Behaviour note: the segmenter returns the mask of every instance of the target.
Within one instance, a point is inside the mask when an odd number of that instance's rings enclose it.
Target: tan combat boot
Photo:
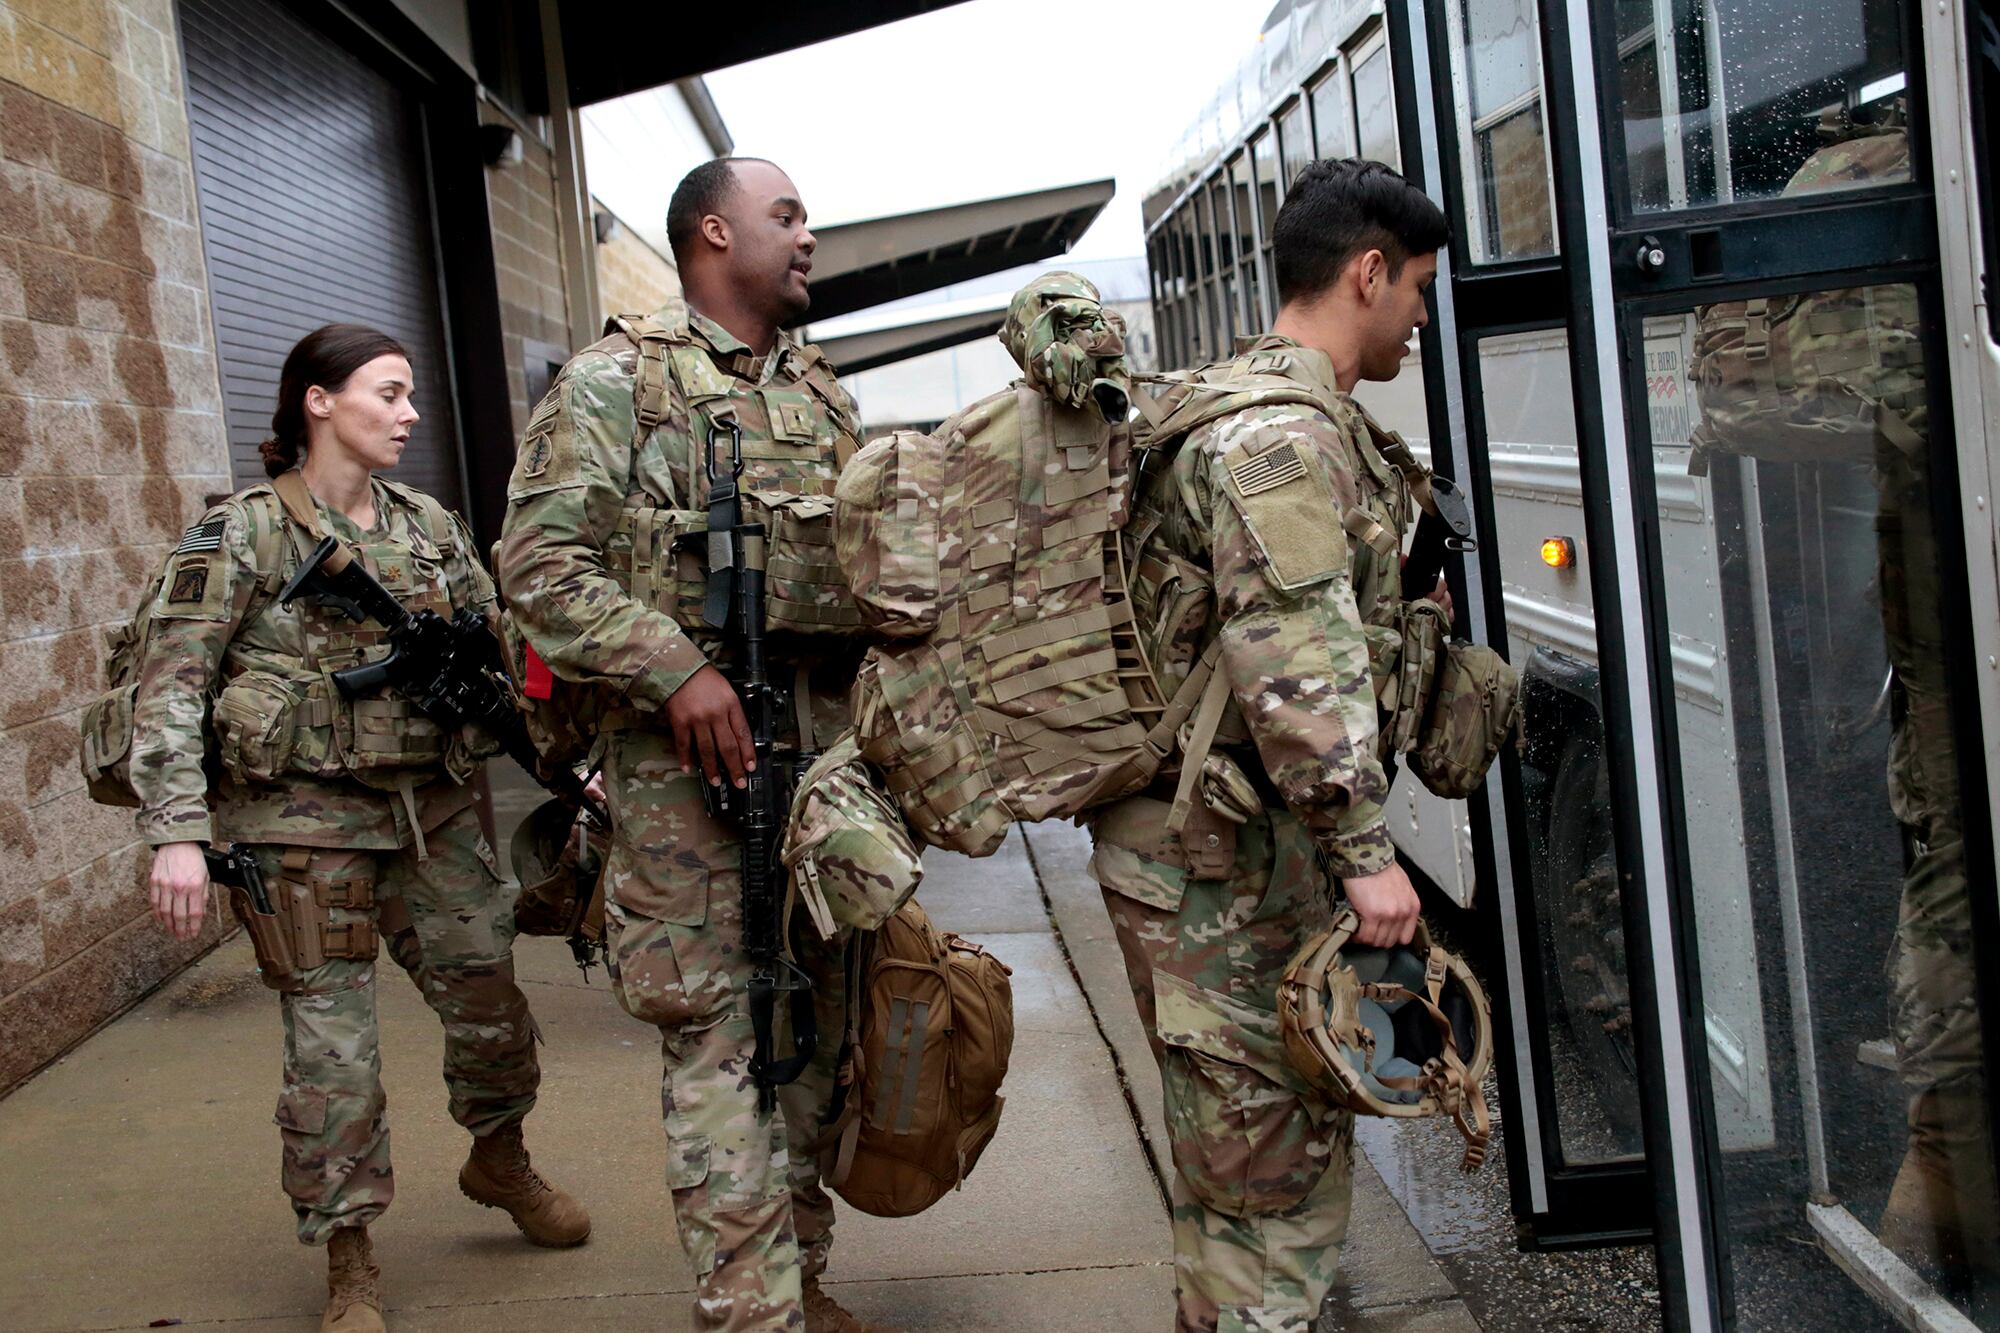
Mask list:
[[[328,1242],[329,1298],[322,1320],[322,1333],[385,1333],[379,1290],[380,1271],[373,1258],[370,1240],[366,1228],[341,1228],[334,1232]]]
[[[581,1203],[542,1178],[532,1167],[519,1124],[474,1139],[471,1153],[458,1178],[462,1193],[477,1203],[505,1210],[530,1242],[547,1247],[567,1247],[581,1244],[590,1236],[590,1217]]]
[[[805,1279],[803,1294],[806,1333],[902,1333],[892,1326],[865,1321],[847,1311],[822,1288],[817,1277]]]

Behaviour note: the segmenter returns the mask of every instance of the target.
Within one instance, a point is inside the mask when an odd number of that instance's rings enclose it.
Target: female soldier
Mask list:
[[[513,976],[511,915],[466,782],[492,747],[477,733],[447,734],[396,694],[344,699],[331,673],[386,652],[385,628],[302,598],[284,607],[275,593],[321,539],[334,534],[411,610],[491,609],[497,596],[462,522],[427,495],[377,475],[397,463],[416,421],[409,357],[389,336],[354,325],[327,325],[298,342],[283,365],[272,437],[260,447],[272,481],[243,490],[209,511],[178,545],[158,593],[134,706],[132,773],[142,835],[156,847],[150,894],[155,917],[181,939],[199,931],[209,884],[202,843],[250,844],[263,871],[276,920],[231,897],[252,934],[265,982],[279,990],[285,1033],[284,1082],[275,1117],[283,1140],[283,1186],[293,1202],[302,1243],[328,1245],[330,1297],[322,1328],[344,1332],[384,1328],[367,1229],[394,1195],[372,983],[379,931],[445,1026],[444,1072],[452,1116],[475,1137],[459,1186],[474,1201],[506,1210],[531,1242],[559,1247],[581,1243],[590,1232],[586,1210],[531,1169],[520,1131],[538,1087],[534,1021]],[[212,789],[204,766],[211,715],[218,783]]]

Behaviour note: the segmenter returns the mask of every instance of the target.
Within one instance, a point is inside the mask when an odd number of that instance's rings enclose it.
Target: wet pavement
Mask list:
[[[1014,968],[1018,1034],[1001,1131],[966,1187],[916,1222],[873,1219],[844,1210],[829,1284],[857,1313],[912,1329],[1165,1329],[1171,1322],[1173,1276],[1161,1171],[1171,1169],[1161,1126],[1158,1074],[1139,1028],[1080,830],[1045,824],[1013,837],[993,859],[931,858],[922,898],[940,924],[981,941]],[[323,1291],[320,1255],[297,1246],[276,1177],[277,1014],[240,938],[227,943],[0,1103],[0,1170],[11,1199],[0,1215],[0,1329],[134,1329],[169,1321],[192,1327],[314,1328]],[[558,940],[522,940],[519,970],[548,1039],[542,1102],[527,1128],[538,1163],[591,1204],[597,1231],[577,1252],[532,1250],[500,1215],[468,1205],[453,1188],[465,1141],[443,1112],[437,1026],[409,986],[391,975],[379,992],[400,1193],[377,1231],[393,1328],[451,1330],[687,1328],[692,1280],[675,1240],[661,1172],[656,1038],[617,1009],[600,973],[586,986]],[[1478,1177],[1458,1175],[1459,1139],[1446,1123],[1362,1122],[1350,1243],[1319,1329],[1411,1333],[1522,1329],[1626,1330],[1657,1326],[1650,1249],[1526,1256],[1515,1251],[1500,1151]],[[504,786],[494,805],[502,840],[533,794]]]

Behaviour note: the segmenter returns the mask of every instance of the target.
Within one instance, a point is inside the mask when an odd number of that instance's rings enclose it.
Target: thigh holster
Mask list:
[[[374,905],[373,884],[366,878],[326,880],[308,874],[314,848],[288,847],[281,863],[280,914],[285,917],[285,932],[300,970],[321,966],[330,959],[369,960],[376,956],[379,940],[373,920],[367,915]],[[334,922],[330,912],[336,908],[360,914],[360,918]]]

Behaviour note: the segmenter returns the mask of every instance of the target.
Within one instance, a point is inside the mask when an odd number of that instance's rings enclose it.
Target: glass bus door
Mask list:
[[[1594,985],[1630,1042],[1668,1322],[1685,1327],[1993,1327],[2000,1319],[2000,1228],[1983,993],[1999,951],[1987,788],[1973,679],[1956,449],[1941,332],[1944,285],[1973,279],[1939,267],[1919,14],[1904,0],[1826,0],[1807,11],[1783,0],[1563,0],[1541,26],[1564,287],[1567,352],[1601,668],[1608,857],[1548,908],[1577,925],[1552,933],[1580,951],[1538,999],[1567,1005]],[[1582,947],[1616,902],[1617,941]],[[1491,446],[1489,493],[1505,506],[1506,474]],[[1543,742],[1531,712],[1523,780]],[[1561,797],[1546,852],[1568,838]]]
[[[1437,0],[1388,6],[1404,170],[1447,209],[1455,237],[1442,262],[1422,358],[1434,466],[1458,479],[1473,501],[1479,548],[1455,574],[1460,633],[1499,647],[1522,673],[1526,745],[1504,753],[1468,809],[1474,829],[1475,930],[1455,921],[1458,935],[1498,942],[1480,957],[1495,981],[1507,1168],[1514,1209],[1526,1241],[1541,1247],[1647,1240],[1654,1223],[1633,996],[1628,967],[1615,812],[1621,807],[1609,743],[1619,732],[1616,689],[1606,698],[1606,662],[1615,663],[1620,590],[1591,559],[1603,520],[1589,508],[1572,369],[1570,276],[1558,221],[1537,0]]]

